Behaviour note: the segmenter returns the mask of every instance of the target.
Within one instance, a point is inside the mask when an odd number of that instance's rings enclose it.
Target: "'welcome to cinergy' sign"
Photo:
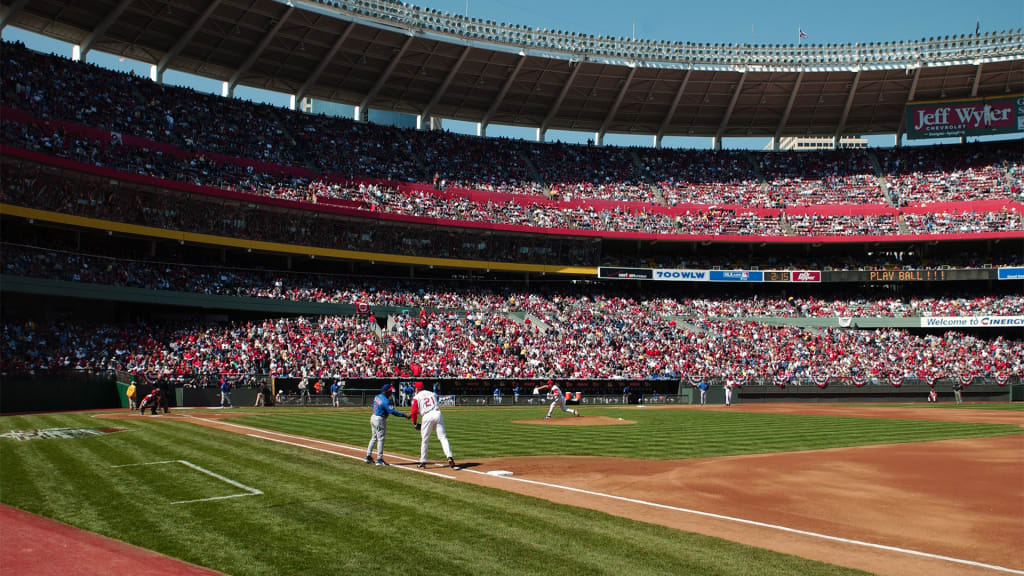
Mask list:
[[[906,132],[909,139],[942,137],[971,136],[1019,132],[1024,132],[1024,94],[1016,94],[993,98],[982,98],[908,103],[906,107]]]

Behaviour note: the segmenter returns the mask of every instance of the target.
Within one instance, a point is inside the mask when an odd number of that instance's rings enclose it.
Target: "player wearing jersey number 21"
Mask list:
[[[426,465],[429,439],[432,432],[436,432],[444,453],[447,458],[447,464],[452,468],[456,467],[447,437],[444,421],[440,409],[437,395],[431,391],[423,389],[423,382],[416,381],[414,385],[415,394],[413,398],[409,416],[415,426],[421,433],[421,452],[418,467],[423,469]],[[417,423],[417,416],[421,416],[421,422]]]

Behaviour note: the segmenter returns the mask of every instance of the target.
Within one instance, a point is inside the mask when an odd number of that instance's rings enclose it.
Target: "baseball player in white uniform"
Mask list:
[[[546,385],[539,388],[548,390],[548,397],[552,399],[548,412],[544,419],[550,419],[555,406],[558,405],[562,411],[570,413],[577,417],[580,416],[578,411],[566,407],[566,399],[559,386],[551,381]]]
[[[439,406],[438,397],[434,392],[423,389],[423,383],[418,381],[413,384],[415,392],[412,402],[409,417],[421,434],[421,453],[417,467],[424,468],[426,464],[430,434],[435,431],[447,460],[448,466],[452,468],[456,467],[447,437],[445,426]],[[421,416],[421,422],[417,423],[417,416]]]
[[[730,406],[732,402],[732,398],[734,385],[731,379],[727,378],[724,385],[725,391],[725,405]]]

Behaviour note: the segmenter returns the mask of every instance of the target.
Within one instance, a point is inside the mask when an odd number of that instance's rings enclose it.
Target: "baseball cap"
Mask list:
[[[423,383],[420,381],[416,381],[414,384],[414,388],[417,389],[422,389],[423,387]]]
[[[393,387],[390,385],[384,385],[380,388],[382,393],[387,393],[393,391]]]

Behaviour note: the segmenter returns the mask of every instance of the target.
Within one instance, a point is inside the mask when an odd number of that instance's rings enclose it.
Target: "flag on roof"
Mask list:
[[[798,37],[802,39],[802,38],[806,38],[809,36],[801,29],[803,28],[798,28]]]

